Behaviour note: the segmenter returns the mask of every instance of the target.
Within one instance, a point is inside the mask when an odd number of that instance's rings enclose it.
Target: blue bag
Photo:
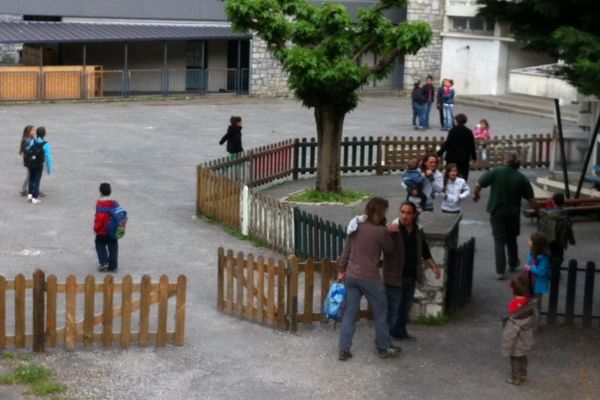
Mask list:
[[[330,287],[328,294],[323,305],[323,313],[326,318],[337,322],[342,316],[345,297],[345,287],[343,283],[339,282],[334,282]]]
[[[108,213],[110,217],[109,223],[107,227],[107,234],[114,239],[118,239],[122,238],[125,234],[127,221],[128,219],[126,210],[119,206],[110,208],[108,207],[97,207],[96,210],[98,212]]]

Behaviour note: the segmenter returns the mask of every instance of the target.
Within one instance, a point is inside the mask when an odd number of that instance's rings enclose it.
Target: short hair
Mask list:
[[[422,81],[418,80],[414,83],[414,88],[418,88],[420,86],[421,82]]]
[[[430,79],[433,80],[433,76],[430,74],[428,75],[427,75],[426,79]]]
[[[514,150],[510,150],[506,152],[504,157],[505,159],[506,164],[516,169],[520,168],[520,162],[519,153]]]
[[[386,225],[386,219],[385,215],[389,204],[388,200],[384,199],[380,197],[374,197],[368,201],[365,207],[364,213],[367,217],[367,220],[371,223],[375,225]]]
[[[462,113],[455,115],[455,119],[458,125],[464,125],[468,120],[466,115]]]
[[[564,195],[561,193],[556,193],[552,196],[552,200],[554,204],[560,207],[561,207],[564,205],[565,201]]]
[[[404,206],[410,206],[413,210],[413,212],[417,215],[419,215],[417,205],[410,201],[405,201],[403,202],[402,202],[399,208],[400,209]]]
[[[548,238],[543,234],[539,232],[535,232],[530,236],[531,244],[532,242],[531,252],[532,256],[536,257],[540,255],[547,255],[548,251]]]
[[[530,297],[530,285],[528,277],[524,274],[518,274],[512,278],[510,282],[510,287],[515,295],[518,296]]]
[[[112,193],[111,185],[108,183],[105,182],[100,184],[99,189],[100,193],[104,196],[108,196]]]
[[[44,138],[46,134],[46,130],[44,126],[41,126],[36,129],[36,135],[41,138]]]
[[[419,160],[415,159],[410,159],[407,164],[407,168],[411,170],[418,169],[420,164]]]
[[[231,116],[230,119],[230,124],[233,125],[234,125],[242,121],[242,120],[241,116]]]

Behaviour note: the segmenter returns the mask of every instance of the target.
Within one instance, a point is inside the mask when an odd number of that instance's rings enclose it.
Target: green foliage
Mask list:
[[[308,189],[300,193],[289,196],[287,200],[293,202],[318,203],[329,202],[347,204],[370,197],[371,196],[367,193],[349,190],[342,190],[341,192],[337,193],[324,192],[312,189]]]
[[[60,394],[66,392],[67,388],[65,385],[58,384],[54,382],[50,381],[42,381],[31,385],[31,390],[34,394],[39,395],[45,395]]]
[[[239,229],[226,226],[224,226],[223,230],[232,236],[240,240],[249,241],[256,247],[264,247],[268,249],[269,245],[268,243],[258,239],[255,239],[249,236],[243,234]]]
[[[16,382],[20,383],[27,384],[45,381],[50,377],[50,372],[45,368],[35,364],[24,364],[17,367],[15,373]]]
[[[450,317],[443,315],[439,314],[437,315],[433,315],[419,316],[417,320],[418,323],[430,326],[442,326],[449,322]]]
[[[600,25],[597,21],[597,12],[598,2],[593,0],[523,0],[517,1],[491,0],[479,0],[479,4],[483,6],[478,14],[491,21],[498,21],[510,25],[511,32],[527,49],[548,54],[565,61],[565,65],[555,70],[555,74],[565,78],[583,93],[600,96]]]
[[[3,358],[8,359],[14,359],[16,358],[16,354],[14,352],[8,351],[4,351],[2,354]]]
[[[402,23],[395,26],[383,13],[386,9],[405,6],[408,0],[380,0],[370,7],[360,9],[354,20],[344,5],[326,2],[319,6],[310,3],[306,0],[227,0],[226,13],[235,30],[241,32],[251,30],[267,42],[269,48],[288,73],[288,85],[306,107],[333,106],[343,114],[355,108],[359,102],[355,91],[370,81],[385,78],[390,72],[397,58],[414,53],[431,42],[432,34],[429,25],[422,22]],[[377,53],[379,62],[374,66],[360,64],[360,57],[368,52]]]
[[[36,395],[49,395],[60,394],[66,392],[67,388],[65,385],[59,384],[53,380],[51,372],[47,369],[36,364],[19,361],[20,363],[16,368],[14,372],[9,374],[0,375],[0,385],[6,385],[23,384],[30,385],[31,392]]]

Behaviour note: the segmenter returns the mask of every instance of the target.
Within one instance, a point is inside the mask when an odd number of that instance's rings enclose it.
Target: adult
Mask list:
[[[477,160],[475,141],[473,133],[466,125],[467,120],[467,116],[461,113],[455,116],[456,124],[449,132],[445,141],[437,153],[440,156],[445,153],[445,160],[447,164],[454,163],[458,166],[459,174],[465,181],[468,181],[470,160]]]
[[[415,129],[425,129],[425,115],[424,117],[426,99],[425,99],[423,91],[420,81],[416,81],[413,88],[411,95],[413,115],[412,118],[412,123]]]
[[[433,259],[422,228],[417,222],[418,212],[414,203],[405,202],[401,205],[399,218],[387,227],[391,234],[395,249],[390,253],[384,253],[383,273],[388,305],[387,319],[391,337],[401,340],[414,340],[415,338],[407,332],[406,326],[409,321],[410,311],[414,297],[416,283],[423,284],[424,279],[423,262],[427,264],[433,271],[438,280],[441,274],[438,266]]]
[[[391,237],[386,228],[386,215],[388,207],[388,201],[377,197],[370,200],[365,207],[366,220],[354,226],[347,239],[341,256],[338,261],[338,281],[345,281],[346,295],[345,306],[339,341],[339,360],[344,361],[353,356],[350,351],[361,299],[363,295],[367,298],[374,320],[377,354],[380,358],[397,357],[401,351],[400,347],[392,345],[387,322],[387,307],[386,296],[379,272],[379,265],[382,251],[389,252],[393,250],[393,243]]]
[[[24,165],[27,170],[27,174],[23,183],[21,192],[21,196],[28,196],[29,176],[29,170],[26,164],[26,153],[27,147],[29,142],[35,138],[35,131],[34,126],[30,125],[26,125],[24,129],[22,135],[20,144],[19,155],[23,156],[23,161]]]
[[[520,233],[520,220],[521,198],[529,201],[531,206],[535,208],[535,202],[532,201],[534,195],[532,187],[528,179],[518,171],[520,164],[518,153],[514,151],[508,151],[505,155],[505,165],[493,168],[482,175],[475,186],[473,200],[476,202],[480,200],[480,192],[482,188],[491,187],[490,195],[487,206],[487,211],[490,215],[490,220],[494,242],[496,274],[497,279],[505,279],[506,263],[506,252],[508,252],[508,263],[511,272],[515,271],[520,263],[518,255],[517,238]]]
[[[431,107],[435,99],[435,89],[433,83],[433,79],[432,75],[428,75],[426,79],[426,84],[422,86],[423,95],[425,99],[424,114],[424,126],[427,130],[431,127],[429,121]]]
[[[443,193],[443,174],[438,170],[439,160],[435,153],[427,153],[423,158],[420,165],[420,168],[424,178],[423,184],[421,192],[425,196],[427,200],[422,210],[430,212],[434,210],[434,198],[436,193]],[[406,189],[406,185],[402,182],[403,189]]]
[[[440,124],[441,130],[444,130],[444,117],[443,102],[443,98],[446,79],[443,79],[437,92],[436,103],[436,107],[439,113]]]
[[[48,176],[52,173],[53,164],[52,159],[51,147],[49,143],[45,141],[46,133],[45,127],[38,127],[36,131],[37,138],[30,140],[27,145],[26,152],[26,165],[29,171],[28,200],[34,204],[38,204],[42,201],[38,198],[41,191],[39,191],[44,165],[46,164]]]

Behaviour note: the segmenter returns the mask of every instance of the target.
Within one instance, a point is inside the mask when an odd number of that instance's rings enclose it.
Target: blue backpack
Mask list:
[[[339,282],[334,282],[330,287],[328,294],[323,305],[323,313],[326,318],[337,322],[342,316],[345,297],[345,287],[343,283]]]
[[[122,238],[125,234],[126,230],[126,226],[128,218],[127,215],[127,211],[123,208],[117,205],[118,206],[110,208],[108,207],[97,207],[96,210],[98,212],[108,213],[110,217],[109,223],[107,227],[107,233],[111,238],[118,239]]]

